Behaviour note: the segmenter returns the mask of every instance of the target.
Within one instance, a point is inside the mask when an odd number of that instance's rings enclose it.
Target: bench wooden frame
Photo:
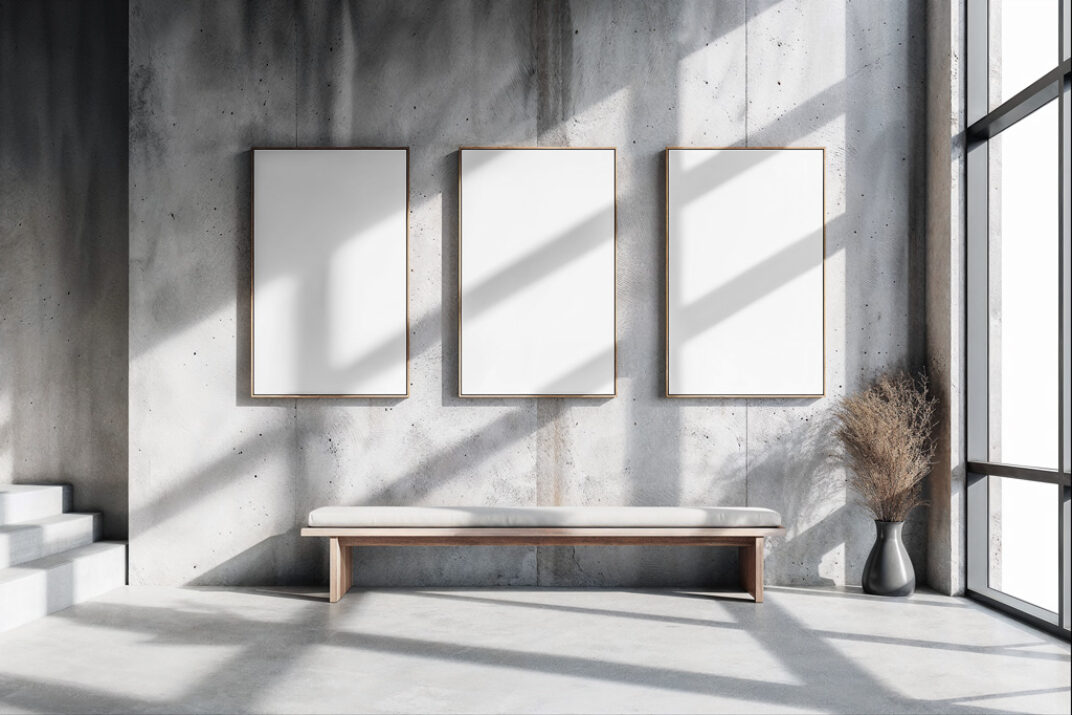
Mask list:
[[[643,528],[593,527],[586,528],[533,527],[306,527],[301,530],[301,536],[329,538],[329,601],[334,604],[351,588],[353,580],[353,547],[368,546],[455,546],[462,545],[485,546],[508,545],[543,546],[610,545],[650,545],[725,546],[739,548],[741,587],[759,603],[763,601],[763,563],[765,538],[785,532],[783,527],[752,527],[688,528],[663,527]]]

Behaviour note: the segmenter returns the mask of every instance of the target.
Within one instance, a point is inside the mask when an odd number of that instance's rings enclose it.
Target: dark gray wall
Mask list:
[[[253,584],[309,581],[324,576],[325,548],[296,534],[311,508],[327,504],[753,504],[781,509],[789,531],[769,546],[768,582],[836,585],[857,582],[873,536],[873,525],[846,490],[843,472],[829,461],[828,413],[835,399],[889,366],[920,363],[923,347],[922,270],[925,26],[924,0],[876,3],[757,0],[716,2],[212,1],[133,0],[130,14],[131,562],[133,583]],[[819,400],[668,400],[663,397],[663,148],[679,145],[827,146],[827,397]],[[456,397],[456,150],[460,145],[617,145],[619,202],[618,265],[619,396],[611,400],[461,400]],[[249,147],[260,145],[407,145],[411,147],[411,291],[412,397],[401,401],[249,399]],[[503,549],[364,551],[358,556],[358,583],[697,584],[732,578],[736,555],[706,549]],[[906,530],[919,573],[926,573],[925,527],[917,518]]]
[[[72,483],[75,509],[103,511],[106,536],[125,537],[127,531],[128,389],[127,54],[127,2],[119,1],[0,0],[0,482]]]

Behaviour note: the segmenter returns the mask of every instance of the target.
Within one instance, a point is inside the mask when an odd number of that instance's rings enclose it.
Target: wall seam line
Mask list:
[[[299,52],[298,43],[298,17],[300,0],[293,0],[292,32],[293,66],[292,78],[293,82],[294,118],[294,146],[298,147],[298,69],[299,63],[298,56]],[[295,407],[297,402],[295,399]]]
[[[744,0],[744,40],[745,46],[744,59],[745,71],[744,69],[745,92],[745,115],[744,119],[745,127],[744,145],[748,148],[749,142],[749,125],[748,121],[749,107],[749,80],[748,76],[749,38],[748,26],[749,22],[748,0]]]
[[[745,69],[744,73],[745,91],[744,121],[745,126],[744,147],[749,147],[749,74],[748,70],[749,48],[749,15],[748,0],[744,0],[744,38],[745,44],[744,61]],[[745,416],[745,432],[744,451],[745,455],[744,486],[744,503],[747,507],[750,503],[749,492],[749,454],[750,450],[749,433],[749,401],[745,399],[743,405]]]
[[[536,147],[540,144],[541,113],[542,109],[541,99],[540,33],[540,0],[533,0],[531,36],[532,50],[534,58],[535,104],[535,129]],[[535,466],[534,470],[536,507],[541,505],[540,472],[540,412],[539,401],[536,401],[535,411],[536,439]],[[541,557],[540,548],[538,544],[534,548],[534,580],[536,587],[540,587]]]

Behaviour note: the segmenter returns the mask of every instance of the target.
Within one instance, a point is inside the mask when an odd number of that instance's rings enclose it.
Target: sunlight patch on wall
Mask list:
[[[744,105],[745,45],[746,25],[739,25],[684,57],[678,64],[678,135],[680,143],[710,146],[723,146],[740,141],[743,135],[732,138],[732,142],[723,134],[718,133],[717,128],[743,124],[744,117],[739,114]]]
[[[823,554],[819,560],[817,569],[819,577],[823,579],[827,579],[835,584],[842,584],[846,582],[846,551],[844,542],[841,542]]]

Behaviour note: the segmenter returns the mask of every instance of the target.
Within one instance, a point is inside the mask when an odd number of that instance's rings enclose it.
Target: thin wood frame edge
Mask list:
[[[665,315],[664,344],[665,348],[664,385],[664,397],[671,399],[821,399],[827,396],[827,313],[826,286],[827,260],[826,157],[827,146],[761,146],[749,147],[687,146],[668,146],[664,150],[664,179],[665,247],[664,251],[665,273],[664,299]],[[751,151],[763,150],[772,151],[793,150],[822,151],[822,342],[823,364],[822,373],[822,392],[818,394],[706,394],[670,393],[670,324],[669,320],[670,262],[670,212],[669,189],[669,157],[672,150],[738,151],[742,150]]]
[[[250,399],[408,399],[411,395],[410,255],[410,201],[411,187],[410,164],[410,146],[253,146],[249,148],[250,160],[249,172],[250,180],[250,229],[249,233],[250,259],[249,271],[250,277],[249,307],[250,323],[250,374],[249,395]],[[280,394],[256,393],[254,387],[254,351],[255,347],[254,326],[255,178],[255,155],[257,151],[404,151],[406,163],[405,250],[405,303],[406,325],[405,330],[406,350],[405,387],[405,393],[355,394]]]
[[[611,146],[459,146],[457,169],[458,227],[457,252],[458,260],[457,283],[457,358],[458,362],[457,377],[457,396],[461,399],[540,399],[544,398],[559,399],[612,399],[618,397],[618,331],[617,327],[618,271],[618,198],[617,175],[617,147]],[[613,304],[614,356],[613,360],[614,370],[613,383],[614,389],[612,393],[524,394],[491,394],[462,392],[462,264],[462,184],[463,152],[479,150],[588,150],[611,151],[613,158],[613,214],[614,218],[613,241],[613,283],[614,289]]]

